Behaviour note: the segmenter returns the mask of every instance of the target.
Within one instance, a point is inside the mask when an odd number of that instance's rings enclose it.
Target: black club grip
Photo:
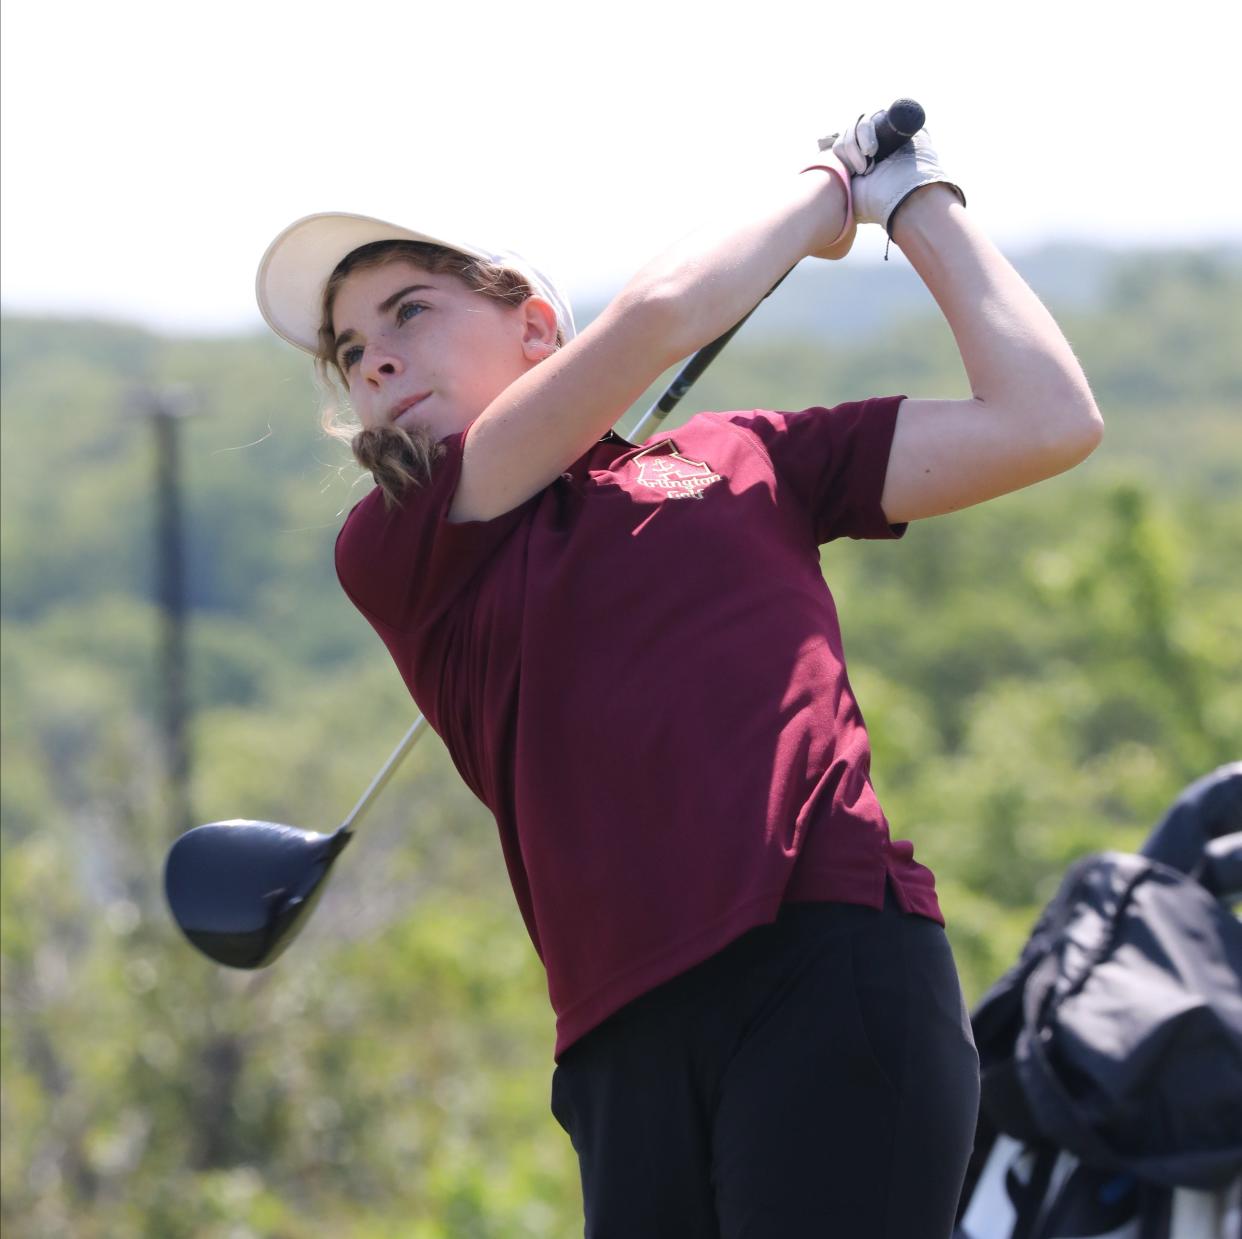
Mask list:
[[[921,105],[912,100],[903,98],[896,101],[876,119],[875,126],[878,148],[875,158],[877,162],[885,158],[902,145],[924,126],[925,112]]]
[[[878,147],[874,161],[879,162],[891,154],[923,127],[925,120],[924,108],[914,100],[903,98],[897,100],[887,109],[878,114],[874,122]],[[829,150],[840,135],[834,134],[819,141],[820,150]]]

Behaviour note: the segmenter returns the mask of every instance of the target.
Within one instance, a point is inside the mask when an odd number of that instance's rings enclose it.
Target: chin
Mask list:
[[[436,442],[443,440],[458,432],[462,428],[450,425],[446,425],[439,419],[413,418],[399,418],[396,424],[411,435],[417,438],[428,438]]]
[[[477,415],[465,417],[446,415],[441,410],[432,416],[421,415],[421,411],[416,409],[397,417],[395,424],[410,432],[428,435],[439,441],[462,432],[475,420]]]
[[[412,434],[419,434],[436,433],[436,428],[427,418],[415,416],[412,410],[400,415],[390,424],[394,427],[404,430]]]

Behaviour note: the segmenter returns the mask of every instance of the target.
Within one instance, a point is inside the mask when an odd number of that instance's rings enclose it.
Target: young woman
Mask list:
[[[259,300],[269,324],[343,384],[360,426],[354,451],[380,484],[350,512],[336,544],[342,586],[386,644],[413,696],[469,785],[494,814],[516,898],[546,972],[557,1025],[551,1107],[579,1156],[588,1236],[946,1238],[973,1138],[978,1094],[977,1059],[930,872],[890,833],[869,779],[870,750],[816,548],[834,537],[901,538],[908,522],[953,511],[1050,477],[1083,459],[1099,441],[1102,422],[1072,351],[1040,303],[966,213],[924,133],[877,165],[872,122],[862,119],[810,167],[771,186],[764,203],[729,224],[700,230],[642,269],[581,336],[554,285],[519,259],[353,215],[302,219],[273,242],[259,271]],[[933,293],[954,333],[973,392],[969,400],[879,398],[822,409],[702,413],[640,445],[623,441],[610,427],[663,371],[732,327],[799,259],[847,254],[857,223],[884,225]]]

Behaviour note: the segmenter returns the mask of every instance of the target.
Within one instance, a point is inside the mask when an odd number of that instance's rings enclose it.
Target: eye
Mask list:
[[[348,372],[349,369],[360,360],[363,354],[363,347],[356,345],[343,350],[339,358],[339,365],[342,372]]]
[[[414,301],[409,301],[401,303],[396,312],[396,319],[399,324],[403,324],[417,315],[415,314],[428,308],[425,303]]]

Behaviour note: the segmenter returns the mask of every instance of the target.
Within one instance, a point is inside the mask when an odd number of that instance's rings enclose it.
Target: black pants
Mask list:
[[[706,961],[631,1002],[567,1050],[552,1076],[552,1112],[571,1138],[580,1165],[588,1239],[948,1239],[974,1133],[979,1094],[978,1060],[948,941],[934,921],[901,913],[890,896],[883,911],[834,903],[785,903],[776,922],[752,929]]]

